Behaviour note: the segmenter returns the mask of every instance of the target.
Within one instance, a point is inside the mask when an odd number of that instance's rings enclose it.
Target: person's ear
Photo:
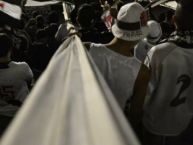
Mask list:
[[[79,21],[79,17],[77,15],[76,18],[76,22],[79,26],[80,25]]]
[[[175,14],[172,16],[172,22],[171,22],[175,27],[177,30],[177,18]]]

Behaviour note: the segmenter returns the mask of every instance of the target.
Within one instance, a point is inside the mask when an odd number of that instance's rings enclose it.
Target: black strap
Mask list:
[[[132,31],[136,30],[140,30],[141,26],[140,22],[132,23],[128,23],[120,21],[117,21],[117,24],[118,28],[125,30],[129,30],[127,31],[134,30]]]

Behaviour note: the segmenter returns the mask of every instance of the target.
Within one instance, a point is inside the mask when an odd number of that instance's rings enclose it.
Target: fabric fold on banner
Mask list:
[[[62,44],[52,58],[47,68],[34,87],[21,109],[3,137],[0,143],[0,145],[140,145],[124,116],[120,108],[114,98],[106,83],[84,47],[78,36],[72,36]]]

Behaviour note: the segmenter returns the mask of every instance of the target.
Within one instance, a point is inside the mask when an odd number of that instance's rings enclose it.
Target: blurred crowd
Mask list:
[[[0,23],[0,130],[2,134],[5,129],[14,116],[16,112],[20,107],[36,81],[45,69],[53,55],[61,44],[69,37],[73,34],[68,29],[68,23],[72,24],[75,31],[85,45],[104,78],[109,86],[121,108],[132,125],[142,143],[149,145],[191,145],[192,141],[189,141],[189,130],[186,134],[188,144],[183,144],[179,138],[185,138],[177,136],[185,130],[182,121],[177,122],[175,126],[182,125],[183,129],[179,129],[168,130],[156,119],[152,116],[159,112],[161,117],[163,112],[163,122],[170,126],[171,118],[168,121],[164,111],[153,112],[148,110],[156,110],[156,103],[152,105],[153,99],[149,99],[146,109],[145,120],[152,123],[143,123],[135,120],[139,118],[140,110],[136,110],[142,108],[145,100],[142,96],[147,93],[151,97],[160,97],[162,98],[168,96],[163,93],[169,91],[161,86],[167,86],[162,81],[162,76],[164,80],[168,80],[169,75],[178,73],[180,75],[179,67],[175,64],[174,71],[169,69],[174,66],[173,57],[169,61],[165,56],[170,54],[169,50],[175,47],[185,47],[186,44],[192,48],[192,41],[188,44],[187,39],[193,40],[191,36],[193,28],[192,24],[186,25],[181,24],[182,18],[176,14],[178,17],[174,20],[175,10],[158,6],[156,10],[150,7],[150,1],[140,1],[124,0],[120,1],[108,0],[100,0],[98,1],[75,1],[75,7],[69,14],[69,19],[65,20],[60,12],[56,11],[50,11],[46,16],[35,11],[29,16],[24,13],[22,15],[22,23],[20,27],[14,27],[4,23]],[[182,78],[177,76],[167,83],[173,86],[181,82],[190,87],[192,77],[191,70],[183,69],[185,74],[182,73]],[[177,53],[174,55],[179,57],[179,61],[183,62],[182,65],[186,65],[187,61],[183,61],[187,56],[180,57],[183,52]],[[175,90],[173,94],[170,92],[170,97],[175,96],[180,89],[176,90],[171,86],[171,90]],[[180,43],[175,46],[166,44],[166,43],[176,41]],[[156,45],[158,48],[157,54],[149,50],[156,49]],[[174,122],[180,117],[173,116]],[[148,83],[152,85],[147,92]],[[166,47],[169,49],[165,51],[161,49]],[[166,100],[159,99],[162,104]],[[173,106],[178,106],[174,100]],[[189,38],[180,35],[185,34]],[[186,119],[190,122],[191,118]],[[188,5],[178,2],[182,5]],[[187,73],[191,75],[187,77]],[[162,61],[163,59],[167,62]]]

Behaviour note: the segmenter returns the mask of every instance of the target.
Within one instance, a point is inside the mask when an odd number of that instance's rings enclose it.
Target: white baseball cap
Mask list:
[[[114,36],[120,39],[128,41],[136,41],[141,39],[145,37],[148,33],[147,21],[148,19],[147,11],[138,3],[136,2],[131,2],[133,3],[124,4],[126,5],[122,6],[118,13],[117,17],[117,21],[115,23],[112,27],[112,32]]]
[[[147,36],[147,40],[151,43],[156,43],[159,39],[160,41],[160,39],[162,35],[162,31],[161,27],[159,23],[153,20],[151,20],[147,22],[147,24],[149,28],[149,32]]]

